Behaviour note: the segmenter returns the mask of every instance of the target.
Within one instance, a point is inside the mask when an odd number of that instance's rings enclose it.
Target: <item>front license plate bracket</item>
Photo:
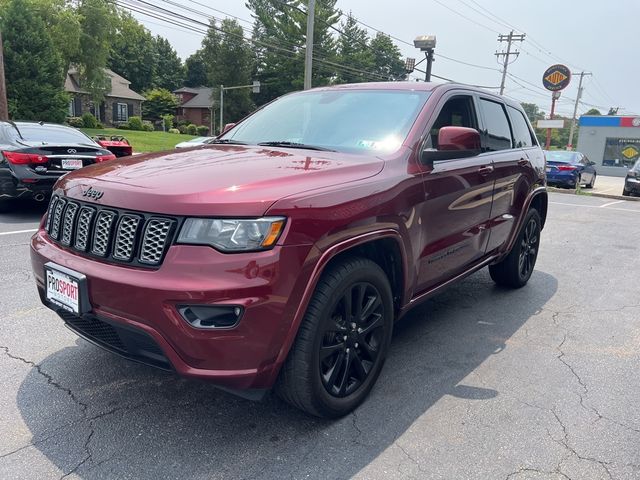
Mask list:
[[[78,315],[82,315],[92,310],[91,305],[89,300],[88,285],[87,279],[85,275],[52,262],[48,262],[44,265],[45,273],[45,298],[52,308],[56,310],[63,309],[67,311]],[[68,277],[77,284],[77,311],[71,306],[64,303],[49,296],[49,287],[47,284],[49,277],[48,272],[53,272]]]

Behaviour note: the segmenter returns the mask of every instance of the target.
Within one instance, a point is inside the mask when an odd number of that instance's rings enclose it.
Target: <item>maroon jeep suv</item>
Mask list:
[[[259,109],[207,146],[107,162],[69,173],[56,183],[49,209],[31,243],[32,264],[42,302],[57,312],[70,329],[91,342],[123,356],[186,376],[209,380],[226,389],[257,399],[273,387],[284,400],[316,416],[335,417],[348,413],[365,399],[380,373],[391,341],[394,322],[420,301],[486,265],[495,283],[516,289],[525,285],[533,272],[547,209],[544,157],[521,106],[493,94],[464,85],[397,82],[345,85],[289,94]]]

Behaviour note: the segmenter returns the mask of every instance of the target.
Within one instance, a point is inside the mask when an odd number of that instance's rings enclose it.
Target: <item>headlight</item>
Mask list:
[[[188,244],[209,245],[224,252],[233,252],[263,250],[270,248],[276,243],[284,227],[285,217],[264,217],[256,219],[219,219],[197,218],[187,218],[182,226],[178,239],[178,243]]]

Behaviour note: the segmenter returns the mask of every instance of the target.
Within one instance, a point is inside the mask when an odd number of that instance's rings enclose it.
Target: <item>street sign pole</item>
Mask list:
[[[553,120],[555,112],[555,107],[557,99],[561,96],[559,91],[552,93],[552,99],[550,115],[550,120]],[[551,128],[547,128],[546,133],[546,137],[545,150],[549,150],[551,141]]]
[[[555,112],[556,101],[560,98],[561,92],[564,89],[569,85],[571,78],[571,74],[570,69],[566,66],[559,63],[548,68],[544,73],[542,79],[543,86],[552,92],[552,97],[551,110],[549,119],[553,120]],[[545,149],[548,150],[550,148],[551,138],[551,128],[547,128],[546,135]]]

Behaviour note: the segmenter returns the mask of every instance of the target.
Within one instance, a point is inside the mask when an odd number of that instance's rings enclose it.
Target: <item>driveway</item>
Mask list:
[[[609,199],[551,194],[549,213],[536,270],[527,287],[514,292],[495,287],[485,269],[416,308],[397,325],[389,357],[372,395],[354,414],[334,422],[308,417],[273,397],[259,404],[237,398],[204,383],[184,380],[116,357],[76,337],[38,300],[28,260],[28,240],[43,210],[36,208],[19,215],[0,215],[0,345],[0,478],[23,479],[67,478],[204,479],[256,478],[369,479],[408,478],[441,479],[640,479],[640,376],[640,304],[637,276],[640,229],[640,202],[613,202]]]

